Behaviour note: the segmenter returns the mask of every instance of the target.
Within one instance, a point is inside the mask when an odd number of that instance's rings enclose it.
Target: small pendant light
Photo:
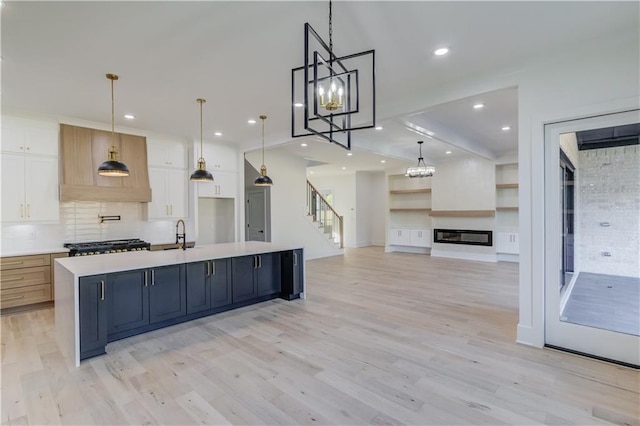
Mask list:
[[[405,176],[412,178],[422,178],[429,177],[433,176],[435,172],[435,168],[432,166],[427,166],[424,161],[422,154],[421,147],[424,141],[418,141],[419,151],[419,156],[417,166],[407,168]]]
[[[191,181],[202,182],[213,182],[214,179],[211,173],[206,170],[206,163],[203,157],[203,137],[202,122],[203,124],[202,112],[203,104],[207,100],[200,98],[196,100],[200,105],[200,156],[198,160],[198,164],[197,169],[191,174],[190,179]]]
[[[272,186],[273,182],[271,178],[267,175],[267,168],[264,163],[264,122],[268,116],[262,115],[259,117],[262,121],[262,164],[260,170],[260,175],[254,182],[254,186]]]
[[[115,80],[118,80],[118,76],[114,74],[106,74],[106,78],[111,81],[111,125],[111,141],[112,145],[109,149],[108,154],[108,160],[102,163],[98,168],[98,174],[102,176],[117,177],[122,177],[129,176],[129,170],[127,166],[118,160],[118,153],[115,144],[115,137],[114,124],[115,120],[114,109],[114,90],[113,86]]]

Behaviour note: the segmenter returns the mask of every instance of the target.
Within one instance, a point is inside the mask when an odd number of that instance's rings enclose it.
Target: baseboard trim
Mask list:
[[[431,256],[436,257],[450,258],[464,260],[468,260],[490,262],[497,262],[497,258],[495,254],[486,254],[466,252],[456,252],[439,250],[435,250],[431,249]]]

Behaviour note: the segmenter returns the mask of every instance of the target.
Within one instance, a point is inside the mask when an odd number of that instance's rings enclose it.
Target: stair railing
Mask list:
[[[330,234],[333,241],[339,243],[339,247],[343,248],[344,244],[343,216],[340,216],[315,187],[307,179],[307,213],[312,216],[314,221],[319,223],[325,234]]]

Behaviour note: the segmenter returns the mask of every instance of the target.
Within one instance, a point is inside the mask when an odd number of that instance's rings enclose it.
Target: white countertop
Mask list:
[[[131,270],[210,260],[298,249],[303,247],[287,244],[278,244],[250,241],[244,242],[217,244],[198,246],[184,250],[139,251],[133,252],[116,253],[87,256],[60,258],[55,260],[70,272],[77,277]]]
[[[55,253],[62,253],[69,252],[68,248],[61,247],[41,247],[35,248],[17,249],[3,250],[0,254],[3,257],[23,256],[30,255],[37,255]]]

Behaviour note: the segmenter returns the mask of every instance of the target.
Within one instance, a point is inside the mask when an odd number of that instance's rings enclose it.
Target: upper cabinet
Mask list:
[[[141,136],[122,134],[99,130],[60,124],[60,162],[61,168],[60,201],[92,201],[147,202],[151,201],[151,192],[148,175],[146,138]],[[97,174],[98,166],[107,159],[108,149],[113,145],[118,150],[119,158],[130,169],[130,175],[126,177],[105,177]]]
[[[2,213],[2,222],[57,222],[59,218],[59,210],[57,186],[58,182],[58,132],[57,123],[40,122],[12,117],[3,117],[2,126]]]
[[[53,156],[58,156],[58,125],[54,122],[47,122],[37,121],[12,117],[3,117],[2,124],[2,151],[7,152],[42,155]]]
[[[225,171],[238,172],[238,157],[237,150],[228,146],[220,144],[204,143],[203,149],[204,153],[204,158],[206,162],[207,170],[214,174],[214,180],[216,171]],[[197,165],[197,162],[200,157],[200,142],[194,142],[194,164]]]
[[[181,169],[185,169],[187,166],[187,161],[186,151],[184,143],[177,141],[160,140],[150,137],[148,139],[148,165],[151,167],[164,167]]]

